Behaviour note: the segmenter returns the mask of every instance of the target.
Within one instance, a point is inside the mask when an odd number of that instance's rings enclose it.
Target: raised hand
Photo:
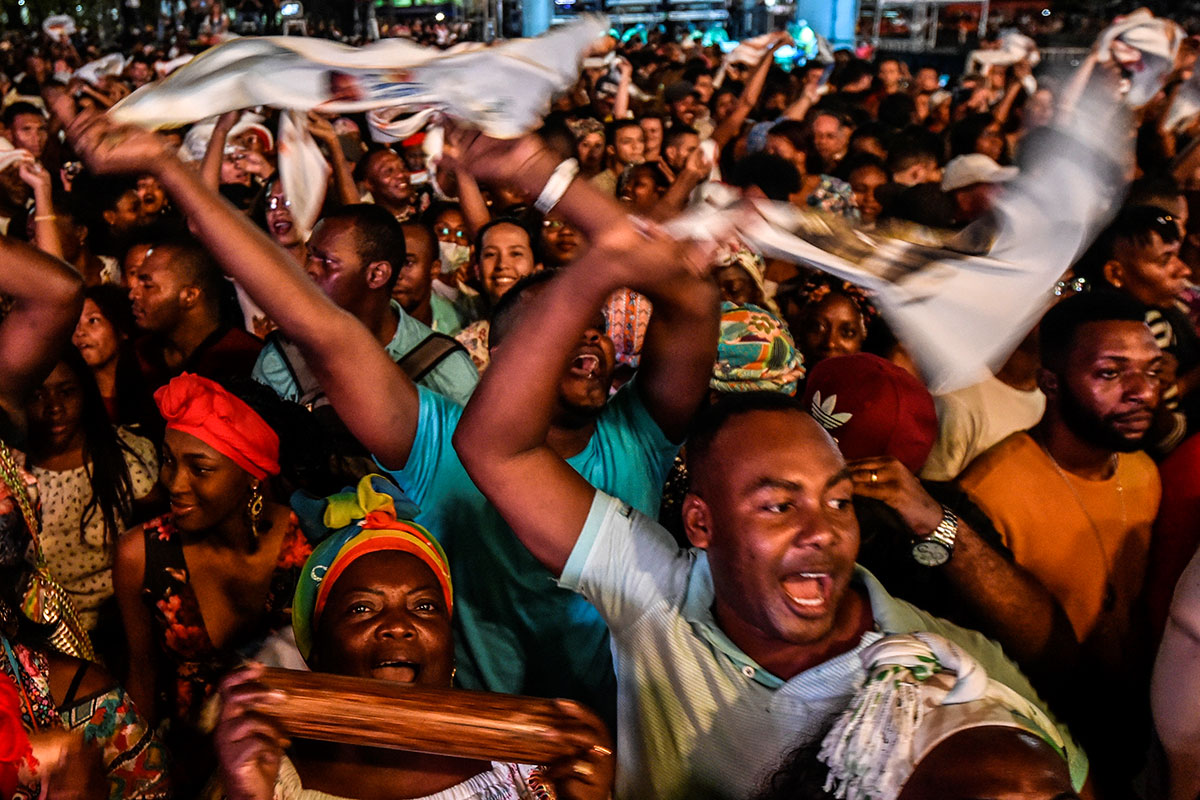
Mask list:
[[[43,195],[48,197],[52,187],[50,172],[44,168],[42,164],[34,160],[26,160],[18,163],[18,175],[34,192],[36,198]]]
[[[68,140],[81,159],[94,174],[156,173],[161,166],[175,158],[170,145],[158,134],[132,126],[119,124],[98,111],[86,111],[77,114],[72,100],[63,93],[54,93],[48,98],[51,111],[62,125]]]
[[[275,172],[274,166],[260,153],[248,150],[239,153],[234,156],[242,170],[265,181]]]
[[[929,495],[916,477],[899,461],[891,457],[873,457],[852,461],[847,465],[850,470],[855,494],[880,500],[895,510],[915,535],[924,536],[932,532],[942,520],[943,513],[941,505]]]
[[[310,111],[307,116],[308,126],[308,130],[313,137],[331,147],[338,146],[338,136],[330,119],[316,112]]]
[[[442,160],[457,171],[462,171],[484,181],[504,181],[519,173],[523,165],[545,152],[547,148],[536,135],[527,135],[516,139],[506,140],[488,136],[478,131],[447,123]]]

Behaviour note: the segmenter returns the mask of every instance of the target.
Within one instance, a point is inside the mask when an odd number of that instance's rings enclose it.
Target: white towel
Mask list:
[[[301,37],[242,37],[211,48],[163,80],[138,89],[108,112],[118,121],[153,128],[182,125],[238,109],[264,106],[299,112],[315,109],[332,113],[368,112],[374,138],[387,142],[405,138],[425,126],[434,113],[441,113],[500,138],[515,138],[539,125],[553,94],[574,82],[585,50],[608,29],[603,17],[588,17],[537,38],[512,40],[493,47],[478,46],[449,53],[399,39],[386,39],[358,49],[326,40]],[[280,174],[297,223],[310,229],[316,219],[301,218],[298,209],[315,214],[324,187],[325,171],[310,171],[316,146],[306,129],[296,135],[295,146],[281,154]],[[282,163],[298,154],[305,154],[301,164]]]
[[[1089,92],[1057,139],[1032,148],[1018,178],[1006,185],[995,209],[995,225],[989,229],[978,223],[942,246],[922,245],[856,229],[841,220],[784,203],[744,199],[732,188],[708,184],[706,201],[663,226],[675,237],[722,241],[734,235],[761,253],[816,268],[868,289],[896,334],[921,369],[930,390],[937,395],[975,384],[1003,363],[1052,302],[1054,284],[1086,248],[1115,211],[1114,200],[1122,196],[1123,166],[1133,156],[1126,132],[1131,124],[1126,108]]]

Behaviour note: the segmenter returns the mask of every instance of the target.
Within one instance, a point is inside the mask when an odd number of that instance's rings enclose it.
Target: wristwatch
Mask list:
[[[938,567],[948,562],[953,554],[958,528],[958,516],[946,506],[942,506],[943,514],[942,519],[932,532],[924,536],[915,538],[912,545],[911,553],[913,558],[918,564],[928,567]]]

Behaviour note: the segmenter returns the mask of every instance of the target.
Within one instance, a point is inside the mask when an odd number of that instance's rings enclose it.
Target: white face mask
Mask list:
[[[438,242],[442,275],[451,276],[469,261],[471,251],[469,246],[457,243]]]

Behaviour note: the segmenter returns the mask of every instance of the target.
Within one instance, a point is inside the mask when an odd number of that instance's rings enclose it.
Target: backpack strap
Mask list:
[[[396,362],[414,383],[418,383],[451,354],[457,351],[467,353],[460,343],[452,337],[438,332],[432,332],[400,359]]]
[[[326,403],[325,395],[297,347],[277,330],[267,336],[267,346],[273,345],[297,388],[298,402],[311,409]]]

